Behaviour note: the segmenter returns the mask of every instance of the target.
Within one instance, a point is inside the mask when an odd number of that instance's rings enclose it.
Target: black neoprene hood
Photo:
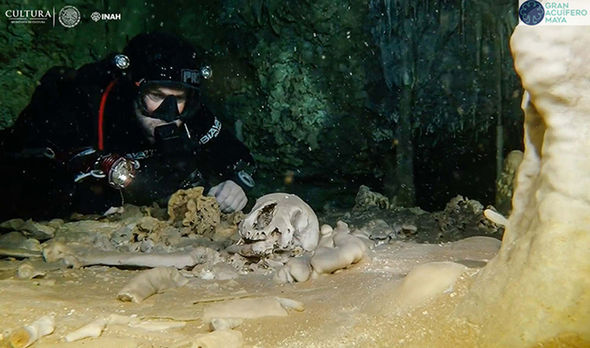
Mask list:
[[[138,35],[129,41],[123,53],[128,56],[130,61],[129,71],[131,79],[137,84],[152,83],[156,83],[160,85],[179,85],[190,88],[198,88],[201,79],[200,64],[196,50],[189,42],[182,38],[172,34],[161,32],[153,32]]]

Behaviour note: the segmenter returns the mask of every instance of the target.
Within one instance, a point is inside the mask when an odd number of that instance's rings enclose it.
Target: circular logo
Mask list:
[[[213,72],[210,66],[205,66],[201,68],[201,75],[204,79],[208,79],[212,77],[213,73]]]
[[[531,25],[536,25],[540,23],[544,17],[545,12],[542,4],[535,0],[527,0],[520,6],[519,11],[519,17],[524,24]]]
[[[76,7],[72,6],[64,6],[60,11],[58,17],[59,21],[64,27],[68,28],[72,28],[76,26],[79,22],[81,17],[80,13]]]
[[[94,12],[91,14],[91,18],[94,22],[98,22],[101,18],[101,14],[98,12]]]
[[[128,57],[128,56],[121,54],[117,54],[114,58],[114,62],[115,64],[118,68],[123,70],[128,68],[130,64],[130,60]]]

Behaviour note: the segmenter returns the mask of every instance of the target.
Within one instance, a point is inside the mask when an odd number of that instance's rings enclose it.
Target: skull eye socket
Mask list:
[[[263,207],[260,211],[257,216],[257,218],[253,225],[254,228],[259,230],[264,228],[267,227],[272,220],[277,203],[272,203]]]

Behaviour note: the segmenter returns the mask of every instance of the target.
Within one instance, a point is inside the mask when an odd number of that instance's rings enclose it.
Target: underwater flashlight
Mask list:
[[[106,178],[110,186],[119,189],[127,187],[134,179],[136,171],[140,166],[138,161],[129,159],[125,157],[115,154],[100,155],[96,150],[89,148],[78,153],[70,159],[69,164],[72,168],[84,168],[83,170],[77,169],[80,171],[74,177],[74,182],[80,182],[89,177],[100,179]]]
[[[98,169],[105,174],[109,184],[115,188],[119,189],[127,187],[134,179],[137,166],[136,162],[120,156],[112,154],[100,158],[97,164]]]

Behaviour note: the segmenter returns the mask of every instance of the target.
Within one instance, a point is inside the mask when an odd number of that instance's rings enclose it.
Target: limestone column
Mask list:
[[[525,115],[525,148],[524,157],[518,171],[512,211],[499,254],[482,270],[465,299],[458,307],[457,314],[480,327],[479,342],[483,347],[529,347],[542,342],[556,347],[565,344],[576,346],[590,346],[590,26],[527,26],[519,23],[511,37],[511,47],[517,72],[526,91],[522,105]]]

